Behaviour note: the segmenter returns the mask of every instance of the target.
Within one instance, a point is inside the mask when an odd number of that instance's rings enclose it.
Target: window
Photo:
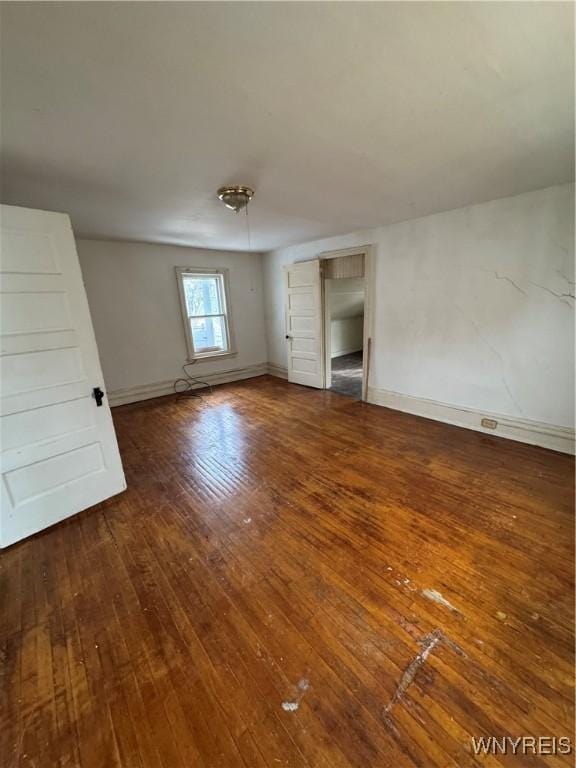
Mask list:
[[[196,360],[207,359],[234,354],[230,318],[228,283],[228,271],[223,269],[210,270],[176,267],[182,309],[184,317],[189,358]]]

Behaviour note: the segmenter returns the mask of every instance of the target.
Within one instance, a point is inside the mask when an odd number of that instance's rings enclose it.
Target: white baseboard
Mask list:
[[[571,428],[533,421],[526,419],[479,411],[423,398],[415,397],[372,387],[368,387],[368,402],[374,404],[466,428],[492,435],[506,438],[570,454],[575,454],[575,432]],[[496,430],[481,426],[481,420],[487,418],[497,422]]]
[[[109,391],[108,400],[111,407],[132,403],[167,395],[174,394],[174,379],[130,388]],[[205,374],[202,370],[198,370],[197,378],[211,385],[227,383],[264,375],[270,371],[266,362],[261,364],[209,374]]]
[[[288,376],[287,368],[270,363],[268,363],[267,369],[267,373],[270,375],[287,380]]]
[[[363,347],[362,345],[342,350],[338,350],[337,352],[331,352],[331,358],[332,359],[350,354],[357,352],[362,351]]]

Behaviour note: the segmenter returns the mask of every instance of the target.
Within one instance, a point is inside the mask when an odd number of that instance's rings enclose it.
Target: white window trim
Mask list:
[[[231,309],[229,283],[229,270],[225,268],[187,267],[175,267],[176,275],[186,342],[188,357],[188,361],[194,361],[198,362],[232,357],[237,355]],[[193,275],[221,275],[223,280],[224,300],[225,307],[224,319],[228,341],[228,350],[224,351],[217,350],[213,351],[204,351],[200,353],[195,353],[185,296],[183,277],[188,274]]]

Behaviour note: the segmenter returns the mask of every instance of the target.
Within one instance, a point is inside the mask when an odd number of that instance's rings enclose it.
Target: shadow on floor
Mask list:
[[[331,364],[331,390],[357,399],[361,399],[362,393],[362,375],[363,355],[362,351],[360,351],[338,357],[332,359]]]

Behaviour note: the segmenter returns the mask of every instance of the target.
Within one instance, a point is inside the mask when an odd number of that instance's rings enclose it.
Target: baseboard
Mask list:
[[[174,379],[130,388],[109,391],[108,400],[111,407],[133,403],[166,395],[174,394]],[[197,371],[197,375],[200,380],[212,385],[222,384],[264,375],[269,372],[267,363],[266,363],[209,374],[203,373],[202,369]]]
[[[355,347],[337,351],[338,352],[330,354],[332,359],[350,354],[357,352],[362,351],[363,347],[362,345]]]
[[[484,412],[427,399],[410,396],[369,386],[368,391],[368,402],[374,404],[466,428],[492,435],[506,438],[570,454],[575,454],[575,434],[573,429],[489,412]],[[497,422],[496,430],[482,426],[481,419],[490,419]]]
[[[267,373],[270,375],[287,380],[288,376],[287,368],[270,363],[268,363],[267,369]]]

